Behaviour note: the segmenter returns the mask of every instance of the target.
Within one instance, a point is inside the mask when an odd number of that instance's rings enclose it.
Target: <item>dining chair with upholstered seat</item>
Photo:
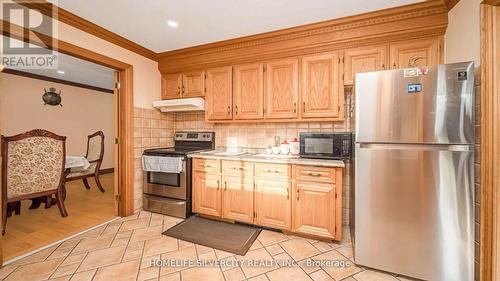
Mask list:
[[[5,234],[8,209],[8,205],[17,204],[22,200],[38,198],[43,197],[48,198],[55,194],[58,207],[62,217],[66,217],[67,215],[63,200],[64,177],[65,165],[65,143],[66,137],[57,135],[48,131],[40,129],[36,129],[25,133],[7,137],[1,135],[1,143],[2,165],[1,171],[2,175],[2,211],[3,225],[2,234]]]
[[[103,188],[99,178],[99,171],[103,160],[104,150],[104,134],[102,131],[98,131],[88,136],[86,157],[90,164],[91,164],[89,168],[83,170],[71,171],[69,175],[66,176],[66,181],[72,181],[82,179],[86,189],[90,189],[90,186],[88,182],[88,178],[93,177],[95,180],[97,186],[101,192],[105,192],[104,188]]]

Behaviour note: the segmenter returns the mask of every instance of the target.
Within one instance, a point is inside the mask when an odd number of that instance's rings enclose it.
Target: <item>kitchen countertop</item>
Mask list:
[[[257,154],[228,155],[217,155],[205,152],[197,153],[189,154],[188,157],[193,158],[213,159],[226,160],[240,161],[259,162],[268,163],[287,164],[306,165],[328,167],[345,167],[344,161],[339,160],[317,159],[300,158],[296,157],[285,158],[275,157],[271,155],[267,156],[256,156]]]

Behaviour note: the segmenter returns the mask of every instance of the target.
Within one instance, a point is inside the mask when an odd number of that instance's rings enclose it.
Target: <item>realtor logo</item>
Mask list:
[[[57,25],[52,16],[56,14],[57,4],[52,1],[52,4],[48,2],[40,0],[28,1],[18,1],[15,3],[10,0],[0,0],[1,13],[4,24],[3,29],[10,32],[10,36],[2,35],[0,56],[2,65],[7,68],[14,69],[57,69],[58,65],[58,58],[57,53],[49,48],[57,49],[55,37],[56,38]],[[31,9],[23,5],[23,2],[31,4],[41,4],[45,15],[39,10],[35,9]]]

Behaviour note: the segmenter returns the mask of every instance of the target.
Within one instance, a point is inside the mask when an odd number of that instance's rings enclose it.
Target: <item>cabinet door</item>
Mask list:
[[[339,101],[339,60],[337,52],[331,54],[315,55],[302,58],[302,110],[301,117],[339,117],[340,110]]]
[[[206,116],[208,120],[232,120],[232,99],[233,95],[232,90],[232,67],[223,67],[221,68],[212,69],[207,71],[206,88],[207,86],[206,97]]]
[[[335,208],[336,204],[335,191],[335,185],[331,184],[325,184],[314,182],[305,182],[297,181],[294,186],[294,197],[292,205],[292,214],[293,220],[292,231],[308,234],[316,235],[329,238],[335,238],[335,225],[336,219]]]
[[[298,81],[298,59],[284,59],[270,62],[267,63],[265,68],[266,78],[265,107],[265,117],[270,119],[289,118],[298,118],[298,98],[299,94]]]
[[[390,45],[390,56],[391,68],[395,69],[398,68],[403,68],[412,67],[412,62],[416,62],[414,66],[426,66],[435,65],[440,63],[439,44],[440,44],[438,39],[429,39],[425,40],[414,40],[410,42],[395,43]]]
[[[252,64],[237,66],[234,67],[234,79],[233,83],[234,95],[234,110],[233,115],[235,120],[262,119],[263,117],[263,64],[259,63],[257,64]]]
[[[255,199],[256,219],[256,224],[274,228],[290,230],[291,226],[291,199],[292,193],[290,181],[278,181],[271,179],[256,179]]]
[[[172,99],[181,98],[181,97],[182,75],[178,73],[176,74],[170,74],[162,75],[162,81],[161,85],[162,89],[162,99]]]
[[[204,82],[205,82],[204,71],[197,71],[195,72],[188,72],[183,74],[182,95],[183,98],[202,97],[204,96],[205,85]]]
[[[373,46],[354,49],[346,50],[344,53],[344,85],[352,85],[354,82],[355,74],[358,73],[382,70],[386,69],[386,53],[387,45],[381,46]]]
[[[216,174],[216,175],[205,172],[195,171],[193,179],[193,207],[194,211],[203,214],[221,217],[221,186],[220,175]]]
[[[253,223],[254,205],[254,190],[253,177],[237,176],[222,176],[223,182],[223,206],[222,217],[224,218],[242,222]]]

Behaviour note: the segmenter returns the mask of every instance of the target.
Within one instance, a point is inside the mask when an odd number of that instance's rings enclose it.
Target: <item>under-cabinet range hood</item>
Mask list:
[[[177,99],[165,100],[153,101],[153,107],[158,109],[162,112],[175,112],[198,111],[205,111],[205,102],[203,98],[188,98],[186,99]]]

